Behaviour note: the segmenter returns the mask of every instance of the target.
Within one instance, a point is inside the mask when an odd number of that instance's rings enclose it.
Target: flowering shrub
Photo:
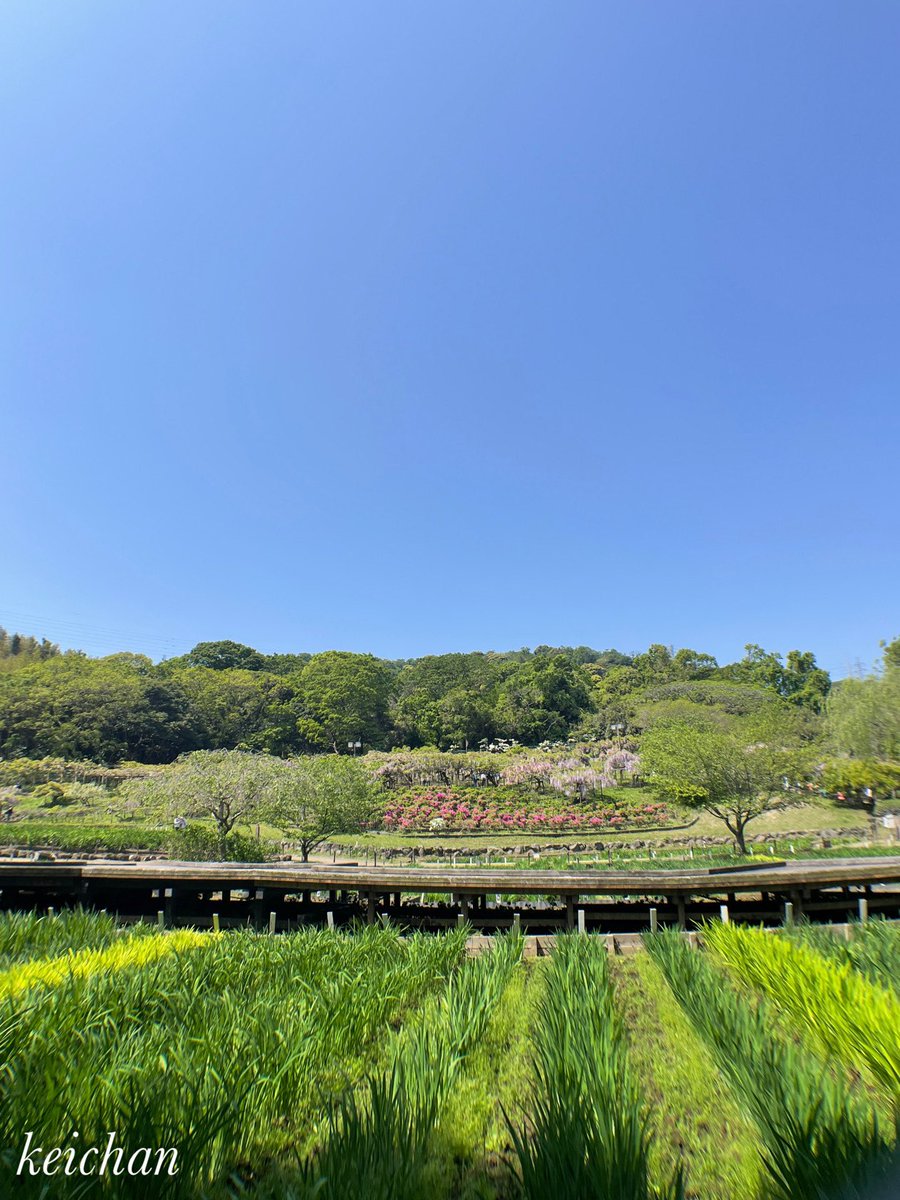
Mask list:
[[[544,832],[596,831],[659,825],[671,822],[672,816],[664,803],[624,804],[611,800],[595,804],[570,805],[563,802],[539,805],[507,804],[476,796],[463,797],[450,791],[429,791],[388,803],[382,821],[384,829],[405,832],[425,831]]]

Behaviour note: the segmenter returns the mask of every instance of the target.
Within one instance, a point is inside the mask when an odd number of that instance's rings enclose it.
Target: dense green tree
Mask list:
[[[312,657],[307,653],[277,653],[264,656],[264,669],[274,674],[281,675],[288,675],[298,673]]]
[[[866,677],[844,679],[834,686],[828,698],[826,708],[826,733],[830,744],[837,753],[854,758],[882,760],[900,760],[900,667],[893,666],[893,659],[886,658],[883,671]]]
[[[375,820],[379,812],[380,789],[359,761],[336,755],[324,755],[284,763],[275,778],[274,803],[269,816],[299,846],[304,863],[317,845],[335,834],[362,832]]]
[[[633,662],[633,667],[641,684],[646,685],[667,682],[675,677],[674,657],[671,648],[661,644],[652,644],[645,653],[637,655]]]
[[[11,634],[0,626],[0,662],[10,668],[37,660],[42,661],[61,654],[59,646],[44,638],[39,641],[35,638],[17,633]]]
[[[821,713],[831,685],[830,675],[816,665],[815,656],[810,651],[789,651],[786,664],[779,655],[750,642],[745,648],[745,656],[739,662],[727,665],[720,670],[720,677],[755,686],[766,688],[796,705]]]
[[[295,687],[295,706],[297,729],[304,747],[314,750],[329,749],[337,753],[346,753],[348,743],[359,741],[367,748],[380,748],[386,743],[388,731],[388,707],[392,676],[387,666],[373,656],[336,651],[328,651],[312,657],[298,677],[291,677]]]
[[[499,684],[515,670],[515,664],[478,653],[427,656],[404,665],[394,681],[395,699],[390,713],[396,743],[410,746],[433,745],[447,749],[452,743],[464,747],[476,744],[480,739],[493,736],[493,709]]]
[[[784,779],[793,779],[810,768],[808,758],[793,738],[785,735],[776,723],[732,725],[729,729],[681,723],[661,723],[643,734],[640,751],[642,772],[661,792],[683,805],[707,811],[724,822],[734,837],[741,853],[747,853],[745,832],[748,823],[766,812],[783,806],[790,795],[785,789]]]
[[[47,755],[109,763],[125,758],[151,763],[171,761],[182,751],[196,745],[197,732],[191,717],[189,701],[180,687],[148,659],[138,655],[117,655],[99,659],[64,654],[37,661],[15,672],[0,674],[0,753],[9,757],[42,757]]]
[[[884,670],[888,670],[895,669],[900,671],[900,636],[889,643],[882,642]]]
[[[295,692],[288,679],[260,671],[198,667],[178,667],[168,663],[166,668],[188,699],[201,746],[208,749],[238,748],[267,751],[280,754],[288,752],[296,746],[297,738],[291,705]]]
[[[682,648],[677,651],[672,660],[672,678],[682,681],[704,680],[710,677],[719,667],[714,656],[686,648]]]
[[[498,734],[528,744],[563,738],[591,706],[590,680],[583,668],[573,664],[560,654],[552,658],[539,657],[523,664],[506,680],[500,691],[495,712],[495,720]]]
[[[181,659],[177,660],[178,665],[207,668],[218,671],[236,669],[250,670],[250,671],[266,669],[266,657],[258,651],[248,646],[229,640],[199,643]]]

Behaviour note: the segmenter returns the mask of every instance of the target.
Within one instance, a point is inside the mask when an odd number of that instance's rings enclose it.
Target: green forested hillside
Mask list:
[[[0,755],[8,758],[54,756],[111,763],[118,761],[167,762],[193,749],[246,748],[281,754],[357,749],[428,746],[467,749],[502,738],[530,744],[637,731],[664,714],[699,705],[734,713],[750,712],[778,699],[815,719],[823,709],[832,682],[809,651],[791,651],[785,658],[750,644],[741,660],[721,666],[707,653],[656,645],[637,655],[580,646],[446,654],[396,662],[351,652],[265,654],[231,641],[201,643],[184,656],[156,663],[141,655],[124,652],[96,659],[31,637],[0,631]],[[864,707],[867,694],[853,698]]]

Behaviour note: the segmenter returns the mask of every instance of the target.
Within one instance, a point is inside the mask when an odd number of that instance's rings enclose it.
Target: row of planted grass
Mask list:
[[[101,1144],[113,1129],[122,1145],[179,1147],[179,1176],[93,1180],[106,1196],[224,1196],[229,1179],[252,1183],[286,1156],[311,1151],[327,1125],[328,1106],[378,1063],[389,1030],[443,985],[459,966],[464,946],[463,936],[400,938],[395,931],[377,928],[349,936],[321,931],[274,938],[251,934],[207,935],[187,953],[173,952],[144,965],[61,978],[52,990],[33,989],[0,1000],[0,1028],[7,1029],[0,1082],[0,1127],[8,1185],[24,1130],[34,1130],[36,1144],[58,1145],[65,1131],[78,1130],[81,1145]],[[17,1177],[16,1195],[38,1196],[46,1180]],[[86,1181],[59,1177],[52,1195],[75,1196]]]
[[[389,1050],[386,1069],[370,1075],[362,1088],[347,1093],[331,1112],[329,1134],[322,1147],[308,1158],[290,1195],[335,1200],[411,1200],[438,1195],[447,1178],[435,1149],[436,1131],[453,1092],[483,1036],[511,978],[521,965],[522,938],[508,935],[498,938],[488,954],[466,962],[448,981],[443,991],[435,995],[417,1018],[399,1032]]]
[[[764,930],[724,924],[711,924],[704,932],[704,944],[735,976],[770,999],[798,1025],[825,1054],[847,1059],[855,1066],[867,1070],[900,1108],[900,1000],[894,992],[871,981],[855,970],[852,964],[827,959],[809,946],[767,934]]]
[[[777,1010],[729,986],[726,976],[707,955],[695,952],[675,933],[668,932],[646,937],[647,946],[697,1033],[703,1038],[740,1104],[752,1117],[760,1133],[765,1180],[762,1194],[775,1200],[828,1197],[852,1194],[886,1166],[891,1158],[892,1132],[880,1129],[875,1110],[862,1087],[851,1079],[841,1062],[816,1054],[809,1040],[786,1036]],[[703,935],[713,942],[719,930],[732,931],[734,926],[707,927]]]
[[[651,1177],[659,1186],[683,1166],[687,1195],[710,1200],[754,1200],[759,1195],[761,1143],[757,1127],[718,1068],[713,1053],[675,999],[661,968],[650,954],[637,954],[610,959],[617,1006],[623,1015],[630,1058],[640,1080],[649,1115]]]
[[[63,910],[53,915],[30,912],[0,912],[0,972],[16,963],[38,958],[55,956],[87,949],[99,949],[121,940],[124,930],[113,916],[76,908]],[[153,932],[150,926],[136,925],[129,930],[132,936]]]
[[[900,991],[900,926],[878,918],[864,923],[853,923],[846,928],[846,936],[836,934],[833,927],[825,925],[798,924],[785,930],[787,937],[810,947],[827,958],[848,964],[875,983]]]
[[[614,1001],[605,941],[570,935],[559,938],[539,1006],[534,1063],[534,1086],[528,1122],[512,1128],[523,1194],[529,1200],[591,1200],[595,1197],[616,1197],[620,1200],[640,1200],[681,1194],[680,1172],[671,1182],[655,1188],[651,1180],[649,1131],[642,1092],[628,1055],[622,1019]]]
[[[180,953],[200,947],[206,939],[204,934],[189,929],[165,934],[137,933],[111,945],[74,951],[52,958],[39,958],[17,963],[0,973],[0,1000],[14,998],[39,987],[57,987],[64,983],[97,975],[143,968],[169,954]]]

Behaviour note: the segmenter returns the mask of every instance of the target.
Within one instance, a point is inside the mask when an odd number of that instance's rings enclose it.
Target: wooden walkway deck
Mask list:
[[[273,919],[279,927],[389,917],[412,927],[439,928],[463,919],[486,931],[510,926],[515,921],[530,931],[544,933],[575,926],[577,909],[583,910],[586,927],[617,933],[647,928],[652,907],[660,923],[689,927],[728,904],[732,919],[779,923],[789,902],[795,915],[842,922],[857,913],[860,897],[875,912],[900,917],[900,857],[792,861],[784,865],[723,871],[554,871],[513,868],[372,867],[320,864],[229,864],[156,861],[142,863],[10,861],[0,863],[0,909],[36,909],[82,905],[116,912],[128,919],[159,915],[166,924],[208,925],[215,914],[220,924],[264,924]]]

